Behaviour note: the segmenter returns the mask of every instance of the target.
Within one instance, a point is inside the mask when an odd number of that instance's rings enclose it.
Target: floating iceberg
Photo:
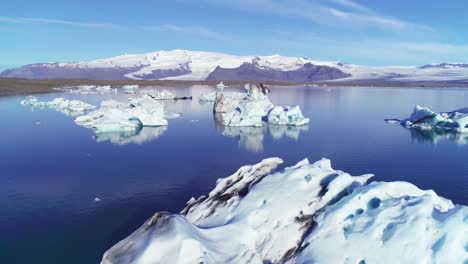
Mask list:
[[[124,85],[125,86],[122,86],[123,91],[124,89],[124,93],[129,94],[134,94],[138,93],[135,91],[139,89],[139,85]]]
[[[214,113],[224,113],[231,112],[236,109],[239,105],[242,99],[245,98],[246,94],[238,93],[229,93],[217,92],[213,108]]]
[[[134,131],[145,126],[166,126],[168,123],[165,117],[164,106],[159,102],[148,95],[144,95],[140,98],[129,99],[127,104],[113,100],[103,101],[100,108],[86,115],[80,116],[75,119],[76,123],[82,126],[95,129],[96,133],[109,132]]]
[[[222,81],[216,85],[216,87],[217,89],[222,91],[225,87],[226,87]]]
[[[73,94],[89,95],[90,94],[104,94],[117,93],[117,89],[113,88],[112,89],[110,85],[101,86],[91,85],[79,85],[81,86],[76,86],[61,88],[59,90],[67,92]]]
[[[91,110],[95,109],[96,107],[90,104],[77,100],[68,100],[62,97],[56,98],[51,101],[39,101],[36,97],[32,96],[28,96],[26,99],[19,102],[23,105],[29,105],[33,107],[44,108],[50,108],[58,110],[66,114],[71,115],[79,115]]]
[[[144,91],[140,91],[141,94],[146,94],[150,95],[153,99],[158,100],[173,100],[176,98],[176,94],[166,90],[146,90]]]
[[[270,158],[251,166],[244,166],[231,176],[218,180],[215,188],[207,195],[190,199],[180,214],[161,212],[154,215],[130,236],[115,245],[104,254],[101,264],[134,263],[339,263],[465,263],[466,257],[468,207],[459,205],[455,207],[451,201],[438,196],[432,191],[424,191],[407,182],[380,182],[366,183],[372,175],[353,176],[332,168],[329,160],[323,159],[312,164],[306,159],[280,172],[272,173],[283,161],[278,158]]]
[[[299,106],[288,106],[284,107],[280,106],[276,106],[269,111],[266,117],[266,121],[271,124],[284,125],[297,126],[301,126],[305,125],[309,123],[309,118],[306,118],[303,116]]]
[[[217,97],[217,95],[218,93],[222,93],[224,98],[236,99],[240,99],[239,100],[244,98],[248,95],[245,93],[237,92],[208,92],[210,93],[205,93],[200,95],[199,97],[199,101],[204,102],[215,102]]]
[[[274,106],[269,99],[267,95],[269,90],[264,87],[265,93],[261,92],[262,88],[254,87],[247,83],[246,88],[248,92],[246,97],[242,99],[234,110],[223,115],[223,123],[227,126],[261,126],[264,120],[271,124],[299,126],[305,125],[309,123],[309,119],[303,116],[299,106],[287,106],[289,107]]]
[[[459,109],[451,112],[442,112],[438,113],[433,111],[428,108],[417,105],[414,109],[413,112],[409,118],[400,121],[401,125],[409,128],[413,128],[421,130],[429,130],[436,129],[443,130],[454,131],[458,133],[468,133],[468,108]],[[399,119],[388,119],[385,121],[389,122],[394,121]]]

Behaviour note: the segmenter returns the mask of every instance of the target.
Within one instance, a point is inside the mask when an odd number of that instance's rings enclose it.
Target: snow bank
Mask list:
[[[401,121],[401,125],[402,125],[408,128],[413,128],[421,130],[434,130],[432,129],[452,131],[460,133],[468,133],[468,108],[459,109],[451,112],[443,112],[437,113],[428,108],[417,105],[414,109],[410,117]]]
[[[39,101],[36,97],[32,96],[28,96],[26,99],[19,102],[23,105],[29,105],[33,107],[46,108],[50,108],[58,110],[66,114],[73,115],[77,115],[85,113],[87,111],[97,108],[94,106],[78,100],[68,100],[64,98],[60,97],[59,98],[55,98],[51,101]]]
[[[215,188],[208,195],[190,199],[180,214],[157,213],[135,232],[104,253],[102,264],[121,263],[463,263],[466,259],[468,207],[464,206],[454,206],[449,200],[439,197],[432,191],[424,191],[407,182],[377,182],[365,184],[372,175],[353,176],[341,171],[332,169],[329,160],[323,159],[312,164],[305,159],[281,172],[271,173],[283,161],[278,158],[270,158],[251,166],[244,166],[231,176],[218,180]]]
[[[140,98],[130,98],[128,103],[121,103],[113,100],[103,101],[100,108],[86,115],[80,116],[75,119],[76,123],[85,127],[92,128],[98,133],[105,132],[134,131],[145,126],[166,126],[168,123],[164,116],[165,114],[163,105],[159,102],[148,95],[144,95]]]

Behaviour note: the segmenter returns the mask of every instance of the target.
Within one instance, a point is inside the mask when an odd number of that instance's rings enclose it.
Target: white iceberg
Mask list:
[[[230,93],[232,94],[219,92],[217,93],[216,94],[216,98],[214,103],[213,110],[216,113],[225,113],[230,112],[236,109],[239,105],[242,99],[245,98],[245,94],[235,93]]]
[[[216,88],[221,91],[226,87],[222,81],[216,85]]]
[[[126,104],[118,102],[114,100],[103,101],[100,108],[86,115],[80,116],[75,119],[76,123],[85,127],[92,128],[98,133],[103,132],[134,131],[145,126],[166,126],[168,123],[164,117],[165,115],[164,106],[159,102],[148,95],[145,95],[140,98],[129,99],[129,103]]]
[[[59,98],[55,98],[51,101],[39,101],[36,97],[32,96],[28,96],[26,99],[19,102],[23,105],[29,105],[33,107],[44,108],[48,108],[55,109],[69,115],[79,115],[96,108],[95,106],[78,100],[68,100],[64,98],[60,97]]]
[[[421,130],[430,130],[434,129],[454,131],[458,133],[468,133],[468,108],[464,108],[460,109],[450,112],[443,112],[437,113],[428,108],[417,105],[414,109],[410,117],[401,121],[400,124],[408,128],[413,128]],[[396,119],[387,119],[390,121]]]
[[[278,158],[269,158],[255,165],[242,167],[231,176],[218,180],[215,188],[208,195],[190,199],[180,214],[157,213],[131,235],[114,246],[104,254],[101,264],[135,263],[354,263],[464,263],[466,259],[466,246],[468,242],[468,207],[459,205],[455,207],[449,200],[439,197],[432,191],[424,191],[407,182],[380,182],[366,183],[373,175],[352,176],[344,172],[332,169],[329,160],[323,159],[310,165],[307,159],[278,173],[271,173],[283,161]]]
[[[297,126],[301,126],[305,125],[309,123],[309,118],[306,118],[303,116],[299,106],[288,106],[284,107],[280,106],[276,106],[269,111],[266,117],[267,122],[271,124],[284,125]]]
[[[231,111],[223,115],[223,123],[227,126],[262,126],[264,120],[271,124],[298,126],[309,124],[309,119],[303,116],[299,106],[289,106],[285,107],[279,106],[274,106],[269,99],[267,95],[270,91],[266,88],[263,88],[264,92],[263,93],[261,87],[254,87],[247,83],[246,88],[248,92],[247,96],[241,99],[237,107]],[[233,100],[229,100],[228,103],[236,103]],[[217,111],[215,103],[215,113]]]
[[[138,89],[139,89],[139,85],[125,85],[121,87],[123,88],[121,89],[123,89],[125,94],[136,94]]]
[[[153,99],[160,100],[173,100],[176,98],[176,94],[166,90],[146,90],[144,91],[140,91],[141,94],[146,94],[150,95]]]
[[[77,86],[73,86],[69,87],[59,88],[59,90],[67,92],[73,94],[87,95],[92,94],[104,94],[117,93],[117,89],[113,88],[112,89],[110,85],[99,86],[93,85],[81,85]]]
[[[217,94],[222,93],[224,98],[237,99],[242,99],[246,97],[247,95],[246,93],[236,92],[208,92],[210,93],[205,93],[200,95],[199,97],[199,101],[204,102],[215,102],[217,97]]]

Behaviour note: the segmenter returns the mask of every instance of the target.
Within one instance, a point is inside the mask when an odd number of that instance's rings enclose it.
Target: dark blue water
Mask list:
[[[427,106],[437,111],[447,111],[468,106],[468,89],[357,88],[289,88],[272,88],[271,100],[279,105],[299,104],[305,116],[312,118],[310,125],[300,129],[271,126],[260,128],[227,128],[217,125],[210,104],[200,104],[198,100],[167,103],[169,111],[184,113],[181,118],[169,121],[169,127],[144,129],[136,136],[114,134],[96,138],[91,130],[75,125],[72,118],[54,110],[29,108],[18,104],[23,97],[0,97],[0,263],[98,263],[104,251],[136,229],[156,211],[179,212],[190,197],[207,193],[215,184],[216,178],[228,176],[242,165],[255,163],[266,157],[278,156],[284,159],[286,167],[306,157],[312,162],[323,157],[332,159],[333,167],[353,174],[375,173],[377,181],[408,181],[424,189],[431,189],[458,204],[468,204],[468,136],[449,134],[423,134],[383,122],[383,118],[408,116],[416,103]],[[174,88],[178,95],[192,95],[196,98],[209,88]],[[73,96],[93,104],[113,96]],[[48,100],[58,95],[42,95],[39,99]],[[93,202],[97,196],[101,202]]]

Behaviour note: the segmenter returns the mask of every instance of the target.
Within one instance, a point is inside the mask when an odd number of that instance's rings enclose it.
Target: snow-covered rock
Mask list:
[[[150,95],[153,99],[158,100],[173,100],[176,98],[176,94],[166,90],[143,90],[145,91],[140,91],[141,94],[146,94]]]
[[[165,114],[163,105],[159,102],[148,95],[144,95],[140,98],[133,98],[126,104],[111,100],[102,102],[100,108],[86,115],[80,116],[75,119],[76,123],[85,127],[92,128],[98,133],[107,132],[134,131],[144,126],[166,126],[168,123],[164,116]]]
[[[78,100],[68,100],[64,98],[60,97],[59,98],[55,98],[51,101],[39,101],[36,97],[32,96],[28,96],[26,99],[19,102],[23,105],[29,105],[33,107],[44,108],[50,108],[58,110],[66,114],[73,115],[79,115],[96,108],[95,106]]]
[[[376,182],[365,184],[372,175],[353,176],[332,168],[329,160],[323,159],[312,164],[306,159],[280,172],[272,173],[283,161],[278,158],[271,158],[254,165],[242,167],[231,176],[218,180],[215,188],[207,195],[190,199],[180,214],[157,213],[132,234],[108,250],[103,257],[102,264],[132,263],[337,263],[464,263],[466,259],[466,246],[468,242],[468,207],[459,205],[455,207],[451,201],[438,196],[432,191],[424,191],[407,182]]]
[[[422,107],[418,105],[414,108],[413,112],[409,118],[401,120],[402,125],[408,128],[413,128],[421,130],[431,130],[435,129],[440,130],[445,130],[452,131],[460,133],[468,133],[468,108],[464,108],[460,109],[450,112],[443,112],[437,113],[426,107]],[[395,120],[394,118],[389,120]]]
[[[280,106],[276,106],[269,111],[266,117],[267,122],[271,124],[284,125],[297,126],[301,126],[305,125],[309,123],[309,118],[306,118],[303,116],[299,106],[288,106],[284,107]]]

